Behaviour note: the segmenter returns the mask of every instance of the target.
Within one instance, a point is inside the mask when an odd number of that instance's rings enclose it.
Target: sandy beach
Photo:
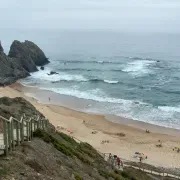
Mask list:
[[[142,162],[146,163],[151,164],[155,166],[159,166],[171,168],[180,168],[180,154],[172,149],[176,147],[180,148],[180,131],[178,130],[151,125],[146,123],[139,122],[124,118],[111,116],[91,114],[81,112],[68,108],[67,107],[68,102],[72,104],[72,108],[77,101],[73,101],[65,97],[58,99],[60,97],[58,95],[52,92],[26,87],[25,87],[17,83],[8,87],[0,87],[0,97],[6,96],[11,98],[20,96],[23,97],[32,103],[38,110],[44,114],[57,129],[68,134],[70,130],[72,133],[71,135],[83,141],[87,142],[93,146],[101,152],[105,153],[109,153],[116,154],[120,157],[129,160],[136,161],[140,161],[132,156],[136,152],[140,152],[145,154],[148,158]],[[157,147],[156,145],[160,144],[161,142],[163,147]],[[79,103],[79,106],[86,106],[86,104]],[[147,128],[151,133],[145,133]],[[52,97],[52,100],[48,101],[48,97]]]

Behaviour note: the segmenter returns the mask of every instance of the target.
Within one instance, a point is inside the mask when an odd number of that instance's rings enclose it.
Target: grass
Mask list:
[[[8,173],[6,170],[2,169],[0,169],[0,176],[5,175],[9,174]]]
[[[94,158],[99,156],[100,157],[95,149],[91,148],[93,147],[86,143],[77,143],[74,139],[67,135],[62,133],[59,133],[52,135],[42,130],[38,129],[34,132],[34,137],[38,137],[45,141],[45,142],[53,144],[53,145],[57,150],[70,157],[76,157],[84,163],[88,165],[92,165],[92,157]]]
[[[50,143],[59,151],[67,156],[71,158],[76,158],[86,165],[87,168],[93,168],[97,169],[99,175],[103,177],[108,180],[108,179],[121,180],[153,180],[148,175],[140,170],[138,170],[131,168],[124,168],[124,171],[113,170],[103,158],[92,146],[87,143],[77,143],[74,139],[67,135],[62,133],[51,133],[51,134],[45,131],[39,129],[34,132],[34,136],[40,138],[45,141],[45,142]],[[76,180],[83,180],[83,178],[77,173],[73,173]],[[153,166],[147,165],[148,167],[154,169],[152,170],[158,169]],[[131,162],[133,163],[130,164],[135,165],[139,165],[140,167],[140,164]],[[108,167],[108,170],[105,168]]]
[[[73,173],[74,175],[75,180],[83,180],[83,178],[77,173],[75,172]]]

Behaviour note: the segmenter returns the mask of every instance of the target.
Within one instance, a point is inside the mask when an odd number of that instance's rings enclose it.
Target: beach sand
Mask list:
[[[140,160],[133,158],[134,152],[140,152],[145,154],[148,158],[142,162],[157,166],[172,168],[180,168],[180,154],[173,150],[174,147],[180,147],[180,131],[173,129],[161,127],[124,118],[114,116],[90,114],[78,111],[62,106],[67,105],[66,103],[69,99],[65,97],[58,100],[59,96],[55,93],[48,91],[41,90],[34,88],[25,87],[17,83],[8,87],[0,88],[0,97],[6,96],[11,98],[16,97],[23,97],[29,101],[41,112],[42,112],[57,129],[65,133],[69,134],[68,130],[72,131],[71,135],[83,141],[87,142],[101,152],[106,153],[110,153],[115,154],[122,158],[138,162]],[[80,106],[85,106],[85,104],[75,102],[71,100],[72,106],[76,103]],[[162,147],[156,147],[159,143],[159,139],[162,143]],[[53,97],[54,100],[48,101],[48,97]],[[150,134],[145,132],[146,129],[150,130]],[[35,100],[36,97],[39,101]],[[101,143],[105,141],[105,143]]]

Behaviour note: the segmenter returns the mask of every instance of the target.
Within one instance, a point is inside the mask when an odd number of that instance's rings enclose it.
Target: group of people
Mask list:
[[[174,150],[172,151],[177,151],[175,152],[180,153],[180,148],[176,147],[172,149]]]
[[[111,164],[119,169],[120,169],[121,166],[123,169],[123,163],[121,159],[116,155],[112,155],[110,152],[108,162],[111,163]]]
[[[135,151],[134,158],[138,158],[141,163],[142,161],[143,160],[147,159],[147,157],[144,153],[136,152]]]

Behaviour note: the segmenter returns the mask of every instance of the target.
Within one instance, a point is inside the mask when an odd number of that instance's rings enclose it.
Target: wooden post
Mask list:
[[[40,123],[40,127],[42,130],[42,122],[43,120],[41,118]]]
[[[46,119],[46,129],[48,126],[48,119]]]
[[[42,129],[45,130],[45,119],[43,119],[42,122]]]
[[[29,120],[27,121],[28,127],[28,141],[30,141],[30,125]]]
[[[21,141],[22,143],[24,140],[24,120],[22,115],[20,127]]]
[[[20,145],[19,132],[19,124],[20,126],[19,122],[15,122],[18,123],[15,125],[17,125],[16,129],[17,141],[17,145],[19,146]]]
[[[34,128],[33,130],[34,127],[34,118],[32,118],[31,121],[31,128],[32,131],[31,134],[32,132],[31,137],[32,139],[33,137]]]
[[[29,141],[29,123],[27,119],[26,120],[26,124],[27,136],[27,141]]]
[[[31,117],[28,121],[28,123],[29,129],[28,127],[29,131],[29,136],[28,140],[31,141]]]
[[[12,145],[12,146],[13,151],[15,147],[14,138],[14,122],[12,117],[11,120],[11,131]]]
[[[40,120],[38,120],[37,123],[37,127],[39,130],[40,127],[40,123],[39,125]]]
[[[30,117],[29,124],[30,135],[29,138],[31,141],[32,137],[32,119]]]
[[[34,131],[36,131],[36,120],[34,118]]]
[[[11,133],[12,135],[11,128],[11,121],[7,123],[7,132],[6,130],[8,141],[9,151],[13,150],[12,149],[12,137]],[[10,120],[11,120],[11,119],[10,118]]]
[[[8,145],[7,132],[7,123],[4,119],[3,122],[3,130],[4,142],[5,148],[4,152],[7,157],[8,154]]]

